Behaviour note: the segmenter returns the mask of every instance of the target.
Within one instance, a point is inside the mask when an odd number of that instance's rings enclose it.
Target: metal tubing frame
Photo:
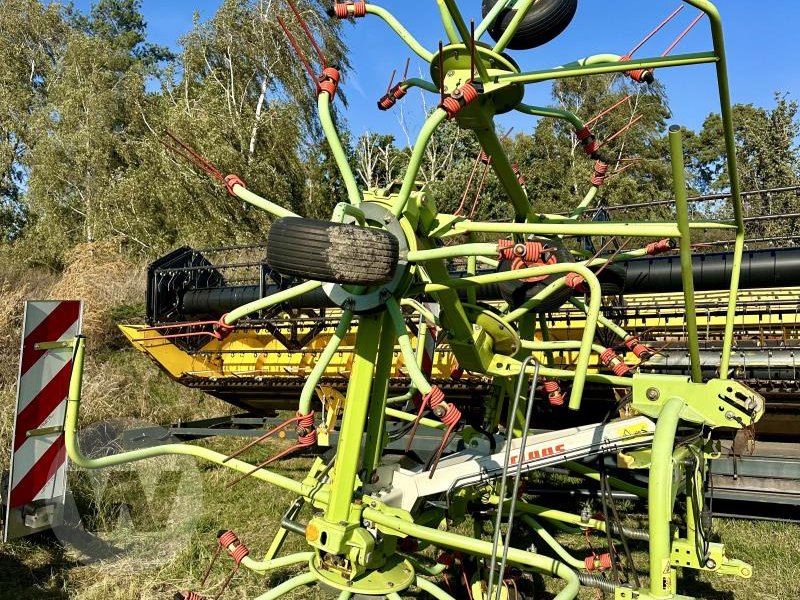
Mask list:
[[[487,84],[523,84],[584,75],[716,63],[734,214],[734,223],[623,223],[576,223],[533,214],[493,127],[482,127],[476,132],[512,202],[518,223],[508,224],[453,221],[451,234],[492,233],[522,235],[613,235],[680,238],[684,255],[691,228],[736,229],[736,242],[721,366],[723,377],[729,366],[737,290],[744,242],[744,230],[721,21],[716,8],[705,0],[684,0],[709,15],[715,51],[620,62],[618,55],[600,55],[544,71],[503,74],[488,78],[478,57],[476,66]],[[390,298],[385,313],[361,318],[356,346],[356,357],[348,392],[339,445],[339,455],[349,459],[336,461],[335,484],[329,491],[325,485],[301,483],[262,468],[252,474],[253,478],[275,485],[326,507],[325,519],[337,523],[350,520],[356,479],[361,441],[370,404],[379,400],[380,392],[371,393],[379,348],[396,335],[416,388],[426,394],[431,386],[418,368],[398,303]],[[666,403],[656,426],[649,488],[651,596],[666,597],[674,590],[674,569],[668,587],[658,579],[669,560],[671,537],[673,454],[675,434],[684,400],[675,397]],[[600,308],[600,292],[597,278],[585,265],[573,264],[525,269],[509,274],[475,275],[459,280],[436,277],[424,289],[443,293],[445,313],[463,321],[463,311],[450,293],[453,289],[547,274],[573,272],[585,277],[592,293],[575,373],[542,366],[541,375],[575,379],[569,408],[578,408],[585,380],[594,380],[613,385],[630,385],[630,379],[586,374]],[[370,506],[363,509],[363,518],[387,529],[437,545],[496,559],[506,553],[511,563],[547,573],[566,580],[568,585],[555,597],[559,600],[576,597],[580,585],[576,574],[564,564],[533,553],[511,548],[494,548],[487,542],[426,527]],[[77,440],[84,339],[76,339],[65,426],[65,444],[70,458],[79,466],[93,470],[162,455],[187,455],[224,465],[238,472],[250,472],[252,465],[203,448],[184,444],[172,444],[93,459],[81,454]],[[438,108],[428,118],[419,134],[399,196],[392,207],[393,216],[403,218],[429,141],[448,113]],[[318,103],[322,125],[344,178],[352,205],[362,201],[350,167],[343,164],[344,152],[330,114],[330,98],[323,92]],[[243,317],[319,287],[321,283],[311,281],[234,310],[222,320],[229,326]],[[435,58],[386,9],[367,3],[366,11],[383,19],[415,53],[429,63]],[[233,185],[233,194],[279,218],[297,215],[246,190],[242,185]],[[454,32],[441,13],[450,40],[457,31],[466,46],[470,43],[464,22],[453,0],[437,0],[451,15]],[[579,517],[520,502],[520,510],[563,523],[582,524]],[[315,574],[307,573],[290,580],[261,596],[258,600],[272,600],[293,589],[316,580]],[[522,0],[510,26],[494,49],[503,50],[534,0]],[[581,119],[558,109],[541,109],[520,104],[516,109],[529,114],[566,119],[576,126]],[[475,31],[478,38],[485,32],[491,21],[509,2],[501,0]],[[450,600],[448,595],[429,582],[419,578],[417,585],[438,598]],[[256,571],[299,560],[300,554],[258,564]],[[421,79],[402,82],[403,89],[415,87],[437,92],[436,86]],[[414,257],[421,261],[442,260],[444,253],[423,250]],[[473,256],[487,256],[486,245],[477,244]],[[382,445],[376,428],[371,445]],[[591,202],[592,189],[577,208]],[[591,526],[603,531],[605,524],[598,521]],[[520,318],[530,309],[530,305],[510,321]],[[381,404],[380,419],[389,410]],[[554,284],[547,289],[548,294],[559,288]],[[483,114],[484,126],[492,122]]]
[[[681,139],[680,127],[672,125],[669,130],[669,139],[672,169],[673,182],[676,204],[676,218],[681,235],[679,239],[681,272],[685,309],[685,317],[691,366],[692,381],[701,382],[702,378],[700,359],[700,348],[694,294],[694,286],[689,219],[683,150]]]

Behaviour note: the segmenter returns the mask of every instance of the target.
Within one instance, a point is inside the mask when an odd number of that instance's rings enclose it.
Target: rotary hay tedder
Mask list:
[[[163,445],[95,459],[84,456],[76,443],[85,340],[76,339],[65,432],[68,455],[79,467],[98,469],[170,453],[207,460],[296,495],[264,560],[256,560],[233,532],[220,533],[218,543],[237,565],[262,574],[298,564],[306,569],[258,598],[271,600],[313,582],[342,599],[368,596],[396,599],[413,586],[441,600],[459,597],[503,599],[534,597],[527,574],[536,573],[564,581],[555,598],[574,599],[584,585],[621,599],[678,598],[678,569],[693,569],[746,578],[752,576],[751,566],[726,556],[724,545],[710,540],[710,514],[704,500],[709,462],[719,456],[721,432],[751,429],[764,414],[764,397],[729,377],[745,225],[737,176],[721,20],[715,7],[707,0],[686,0],[709,18],[713,49],[708,52],[640,59],[608,54],[587,57],[550,70],[523,73],[504,50],[533,48],[557,36],[572,21],[577,0],[484,1],[484,19],[468,25],[453,0],[437,1],[448,42],[431,53],[385,9],[361,1],[336,4],[330,12],[336,18],[381,17],[430,68],[431,80],[403,79],[378,102],[387,111],[414,86],[441,96],[440,106],[429,115],[414,146],[407,173],[398,189],[360,191],[330,116],[340,74],[325,59],[293,3],[288,3],[322,64],[316,74],[283,19],[279,19],[315,83],[320,120],[347,189],[349,202],[337,206],[329,222],[305,219],[252,192],[234,175],[225,176],[174,137],[170,146],[225,184],[229,193],[275,216],[266,245],[268,265],[283,281],[270,293],[237,307],[215,320],[136,329],[140,345],[235,341],[246,321],[312,297],[336,309],[337,324],[307,369],[295,416],[231,456],[186,443]],[[627,74],[639,83],[652,80],[654,69],[709,63],[716,66],[731,183],[732,220],[696,222],[689,219],[680,128],[670,128],[676,222],[588,222],[581,218],[603,184],[609,160],[585,123],[573,113],[523,104],[525,84],[605,73]],[[672,250],[679,251],[689,375],[646,372],[629,363],[648,359],[656,352],[601,311],[601,300],[613,284],[614,268],[632,259]],[[596,168],[586,197],[568,216],[535,213],[495,131],[494,116],[512,111],[568,121]],[[448,119],[475,133],[515,212],[512,223],[481,222],[440,212],[416,181],[427,144],[437,128]],[[725,321],[720,332],[718,378],[704,379],[692,269],[691,232],[723,229],[735,236]],[[536,503],[523,493],[522,480],[535,471],[556,465],[600,483],[603,514],[573,514]],[[424,358],[426,337],[447,343],[460,376],[487,381],[478,418],[432,379]],[[533,405],[582,411],[588,386],[613,390],[619,406],[603,421],[551,432],[532,428]],[[328,393],[321,425],[316,421],[314,396],[346,338],[352,346],[345,394]],[[296,481],[266,468],[291,452],[327,445],[336,435],[330,460],[316,459],[305,479]],[[255,466],[239,458],[256,443],[287,428],[296,430],[297,442],[266,462]],[[574,241],[585,236],[615,236],[643,240],[642,246],[601,256],[581,254]],[[622,524],[614,499],[616,490],[647,499],[647,529],[632,529]],[[552,530],[599,534],[607,548],[577,559],[559,543]],[[573,339],[551,339],[547,319],[568,302],[580,313],[582,331]],[[649,579],[640,581],[628,541],[648,545]],[[514,546],[520,525],[539,536],[547,553]],[[308,551],[278,556],[288,530],[304,535]],[[400,361],[411,388],[391,398],[390,384]],[[480,291],[488,286],[507,290],[501,301],[479,302]],[[474,516],[475,534],[467,537],[447,529]],[[317,509],[307,524],[296,521],[304,503]],[[220,366],[217,357],[197,357],[210,370]],[[456,277],[448,264],[460,259],[466,270]],[[417,428],[441,432],[432,445],[430,434],[415,436]],[[410,315],[419,320],[415,337],[409,330]],[[489,520],[494,528],[484,540],[482,522]],[[196,600],[200,595],[188,591],[175,597]],[[479,41],[488,31],[495,45]]]

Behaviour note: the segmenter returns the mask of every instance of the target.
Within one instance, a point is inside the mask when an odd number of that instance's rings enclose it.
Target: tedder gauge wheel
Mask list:
[[[392,279],[399,260],[399,242],[394,235],[384,230],[303,218],[288,217],[279,219],[273,223],[268,234],[266,260],[270,267],[280,273],[310,280],[342,284],[367,285],[384,283]]]
[[[558,36],[571,22],[577,10],[577,0],[538,0],[530,8],[507,47],[513,50],[527,50],[543,45]],[[488,31],[493,39],[497,42],[501,38],[513,19],[516,12],[512,7],[503,10]],[[483,0],[482,7],[484,18],[498,1],[496,0]]]

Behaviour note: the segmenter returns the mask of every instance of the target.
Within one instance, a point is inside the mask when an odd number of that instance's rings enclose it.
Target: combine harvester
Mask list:
[[[496,600],[533,597],[531,572],[564,581],[555,598],[574,599],[584,585],[623,599],[679,598],[679,568],[751,578],[751,566],[726,555],[724,544],[711,540],[711,517],[705,500],[710,464],[722,455],[722,442],[756,427],[765,412],[765,397],[739,379],[762,379],[732,353],[739,301],[758,303],[758,291],[739,292],[744,254],[744,220],[736,167],[722,27],[717,9],[707,0],[686,0],[709,18],[712,46],[708,52],[640,59],[610,54],[587,57],[550,70],[523,73],[505,50],[534,48],[556,37],[569,24],[577,7],[576,0],[484,1],[484,19],[476,26],[465,21],[453,0],[438,1],[448,42],[432,52],[421,44],[385,9],[361,1],[335,4],[330,15],[342,19],[378,16],[430,67],[430,81],[404,78],[379,101],[387,110],[415,86],[441,97],[414,145],[408,170],[400,186],[364,192],[358,188],[330,115],[340,73],[328,64],[292,2],[287,2],[321,62],[319,73],[302,57],[317,92],[319,116],[350,198],[326,221],[307,220],[247,189],[238,176],[225,176],[174,137],[171,145],[200,168],[220,180],[230,193],[275,217],[253,283],[222,272],[248,267],[248,261],[228,263],[184,248],[153,265],[148,295],[149,327],[127,329],[132,339],[183,384],[201,388],[258,414],[291,407],[295,415],[230,456],[188,443],[168,444],[90,460],[76,442],[85,340],[76,337],[64,439],[69,458],[79,467],[98,469],[167,454],[195,456],[254,479],[296,494],[264,559],[256,560],[235,533],[221,532],[217,543],[236,565],[262,574],[301,564],[305,569],[258,598],[272,600],[312,583],[341,598],[384,597],[397,600],[413,586],[441,600],[464,597]],[[696,222],[689,218],[680,127],[670,128],[676,222],[588,221],[582,218],[606,175],[608,159],[579,115],[522,103],[526,84],[604,73],[625,73],[644,83],[659,69],[710,63],[716,67],[731,182],[731,220]],[[512,111],[568,121],[596,169],[585,198],[570,215],[535,213],[495,131],[494,116]],[[475,133],[514,210],[513,223],[482,222],[440,212],[416,181],[426,146],[437,128],[448,119]],[[555,465],[600,484],[602,512],[573,514],[547,505],[548,495],[523,494],[522,480]],[[695,295],[691,236],[702,229],[732,233],[734,246],[719,315],[720,294]],[[633,260],[675,250],[679,257],[667,259],[680,283],[667,282],[668,299],[653,297],[604,308],[603,296],[621,293],[648,265]],[[267,468],[288,454],[331,445],[330,460],[317,459],[303,480],[292,479]],[[647,529],[627,528],[615,500],[619,491],[647,499]],[[255,465],[243,459],[256,442],[289,430],[297,437],[269,461]],[[578,239],[628,237],[641,242],[615,254],[581,255]],[[596,541],[587,556],[573,556],[553,532],[579,532]],[[654,331],[686,347],[685,354],[662,356],[643,339]],[[648,578],[641,579],[629,549],[636,543],[648,548]],[[287,531],[303,535],[306,551],[279,556]],[[516,544],[519,526],[540,537],[542,552]],[[471,517],[474,535],[457,534],[453,528]],[[669,323],[649,312],[673,304]],[[306,523],[299,520],[303,504],[319,509]],[[606,399],[602,417],[594,418],[598,398]],[[196,600],[202,596],[188,591],[175,597]],[[301,47],[280,18],[299,55]],[[649,276],[649,285],[663,285],[660,276]],[[700,328],[714,345],[701,345]],[[489,32],[495,44],[478,41]]]

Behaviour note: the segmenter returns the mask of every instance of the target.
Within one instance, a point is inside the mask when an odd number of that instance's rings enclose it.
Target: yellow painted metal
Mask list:
[[[189,353],[168,340],[160,340],[158,332],[131,325],[119,327],[135,347],[149,356],[175,379],[190,376],[220,383],[244,377],[303,381],[311,371],[317,357],[329,341],[333,328],[324,330],[301,349],[289,349],[266,330],[251,329],[237,330],[224,340],[211,340],[195,352]],[[762,290],[742,290],[739,295],[739,307],[734,326],[737,338],[755,340],[800,339],[800,287]],[[681,293],[625,297],[625,309],[628,316],[619,323],[633,334],[648,332],[648,339],[657,340],[653,345],[683,339],[685,324]],[[724,334],[726,316],[724,308],[728,292],[697,292],[697,320],[702,340],[719,342]],[[584,329],[585,315],[569,306],[548,316],[550,341],[579,341]],[[357,326],[346,336],[324,375],[324,381],[345,381],[352,371],[353,347]],[[437,347],[434,357],[431,380],[448,380],[456,361],[445,343]],[[556,368],[575,364],[577,349],[553,351]],[[393,362],[392,379],[404,380],[409,377],[398,345]],[[462,380],[477,380],[481,378],[466,372]],[[599,369],[597,355],[592,357],[592,367],[595,372]],[[301,337],[310,331],[307,326],[297,331]],[[625,359],[632,364],[638,362],[630,353]],[[329,312],[332,322],[336,321],[336,312]],[[537,358],[545,360],[543,353],[536,353]],[[417,340],[412,337],[412,345],[417,346]],[[534,339],[541,339],[539,330]],[[748,310],[748,305],[757,307]]]

